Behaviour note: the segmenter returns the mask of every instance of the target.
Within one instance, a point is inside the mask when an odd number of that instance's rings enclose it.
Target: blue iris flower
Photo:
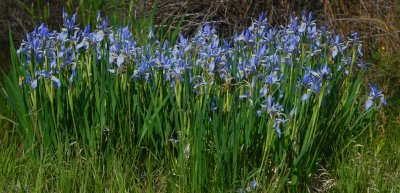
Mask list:
[[[366,104],[366,110],[369,110],[374,103],[375,101],[379,100],[379,107],[383,106],[381,105],[386,105],[387,103],[386,99],[384,98],[384,94],[380,91],[378,89],[376,85],[373,85],[369,84],[370,90],[369,96],[368,96]]]
[[[76,13],[74,14],[73,15],[70,20],[69,18],[68,20],[68,15],[63,8],[63,21],[65,26],[68,30],[68,31],[72,30],[75,26],[76,18]]]
[[[281,128],[281,124],[285,124],[283,123],[287,122],[287,119],[281,118],[276,118],[274,121],[273,127],[274,129],[277,133],[279,138],[281,138],[282,134]]]
[[[257,183],[258,182],[254,180],[250,182],[250,187],[254,190],[256,190],[258,185]]]
[[[53,85],[57,88],[59,88],[61,85],[61,83],[59,79],[53,75],[52,77],[51,75],[51,79],[53,83]]]

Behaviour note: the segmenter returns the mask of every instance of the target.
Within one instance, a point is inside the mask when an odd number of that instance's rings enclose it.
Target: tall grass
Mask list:
[[[0,129],[1,127],[0,134],[0,147],[4,147],[8,145],[9,143],[14,142],[15,138],[15,133],[12,126],[16,124],[14,118],[11,108],[6,98],[2,96],[0,98],[0,105],[2,108],[0,112]],[[0,83],[0,88],[2,88],[2,83]]]
[[[97,16],[96,27],[78,28],[73,18],[64,13],[64,28],[57,32],[52,32],[42,25],[29,34],[18,50],[11,46],[12,58],[12,70],[6,79],[6,95],[17,116],[19,134],[23,140],[25,148],[35,155],[45,156],[49,153],[62,156],[60,149],[71,148],[71,155],[111,161],[110,155],[124,155],[151,179],[158,170],[166,177],[166,192],[202,192],[239,191],[245,189],[256,191],[299,191],[311,182],[311,177],[317,163],[335,147],[346,146],[349,140],[360,135],[365,128],[372,128],[377,107],[385,103],[382,93],[372,86],[370,94],[362,85],[365,74],[360,43],[354,33],[348,40],[317,27],[311,16],[304,13],[300,18],[292,18],[287,26],[280,28],[268,26],[264,14],[240,34],[229,40],[221,40],[212,26],[204,24],[192,39],[180,35],[176,42],[160,41],[160,36],[155,29],[139,23],[131,23],[122,28],[110,26],[105,17]],[[103,170],[95,168],[94,172]]]
[[[398,108],[392,108],[393,112],[388,113],[387,124],[383,125],[380,125],[379,130],[375,131],[372,139],[369,135],[365,135],[356,140],[351,143],[352,148],[348,148],[347,150],[336,152],[334,158],[330,161],[333,167],[329,171],[331,175],[331,178],[335,185],[331,190],[337,192],[396,192],[400,191],[399,179],[400,167],[399,159],[400,155],[399,146],[400,148],[399,138],[400,134],[398,129],[400,124],[398,115],[399,111]],[[397,100],[397,106],[399,101]]]

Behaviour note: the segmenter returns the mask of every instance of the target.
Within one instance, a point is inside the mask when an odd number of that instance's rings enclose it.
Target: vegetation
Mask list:
[[[84,25],[78,25],[76,16],[63,11],[63,27],[58,31],[53,31],[44,23],[29,33],[18,49],[14,48],[11,36],[11,69],[4,80],[3,97],[0,104],[5,107],[0,114],[1,133],[0,146],[0,186],[4,191],[29,192],[75,192],[79,191],[114,192],[292,192],[319,191],[354,192],[375,190],[393,192],[398,191],[397,180],[399,164],[395,161],[399,156],[394,128],[398,125],[398,120],[389,114],[387,124],[383,124],[381,107],[387,104],[383,93],[373,84],[366,84],[368,72],[363,56],[363,48],[357,32],[346,38],[317,25],[312,15],[305,12],[299,17],[291,17],[287,25],[278,28],[268,24],[266,15],[262,14],[248,28],[230,38],[222,38],[212,24],[203,23],[192,37],[179,34],[179,28],[155,26],[155,8],[148,19],[119,21],[116,16],[108,18],[94,12],[99,6],[82,2],[79,7],[90,6],[77,12],[85,15]],[[388,107],[396,113],[396,103]],[[388,175],[379,175],[377,171],[384,171]],[[386,130],[394,135],[385,135]]]

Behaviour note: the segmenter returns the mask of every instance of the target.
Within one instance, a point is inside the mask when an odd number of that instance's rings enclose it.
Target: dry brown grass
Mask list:
[[[353,31],[358,31],[365,40],[367,47],[372,49],[383,48],[389,51],[393,51],[400,48],[400,1],[396,0],[369,0],[349,1],[341,0],[337,1],[329,0],[324,0],[324,12],[326,16],[325,20],[333,27],[344,34],[348,34]]]
[[[303,1],[293,0],[158,0],[156,20],[158,24],[165,23],[176,25],[183,14],[185,18],[182,28],[184,32],[189,33],[196,29],[201,23],[212,21],[215,26],[225,35],[230,35],[236,30],[242,29],[250,23],[252,18],[257,17],[260,12],[266,12],[271,25],[278,25],[286,23],[291,14],[298,15],[304,10],[312,10],[320,23],[324,23],[336,31],[346,35],[357,30],[366,41],[366,45],[372,49],[383,47],[389,51],[399,49],[400,45],[400,0],[307,0]],[[0,35],[1,43],[8,39],[8,25],[15,34],[15,39],[20,39],[24,37],[24,33],[34,25],[30,15],[26,9],[22,7],[14,0],[1,0],[0,7]],[[51,23],[56,24],[57,20],[61,20],[60,11],[66,1],[56,0],[42,0],[40,6],[50,6],[50,15]],[[119,9],[117,13],[126,14],[128,11],[129,0],[124,0],[117,3],[110,1],[104,1],[103,5],[103,9]],[[135,12],[139,12],[143,7],[146,13],[150,13],[155,0],[145,1],[145,5],[138,3]],[[36,1],[30,0],[20,0],[21,2],[26,3],[29,7]],[[132,15],[137,17],[137,13]]]
[[[177,24],[182,15],[185,15],[185,20],[182,27],[183,32],[190,33],[202,23],[211,21],[224,35],[231,35],[236,30],[242,29],[250,23],[252,18],[257,17],[260,12],[266,12],[271,25],[280,25],[286,23],[290,15],[299,15],[304,10],[313,11],[319,23],[327,24],[332,29],[345,35],[358,31],[365,42],[365,47],[368,47],[369,51],[379,48],[384,48],[388,51],[393,51],[400,48],[400,1],[396,0],[308,0],[304,1],[288,0],[163,0],[159,2],[157,8],[157,23],[171,23],[173,26]],[[148,13],[151,10],[154,0],[146,2],[145,9]]]

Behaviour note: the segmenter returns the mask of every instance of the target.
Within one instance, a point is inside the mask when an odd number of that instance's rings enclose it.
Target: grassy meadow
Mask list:
[[[10,67],[2,73],[0,107],[0,191],[5,192],[400,192],[400,162],[399,101],[394,91],[387,97],[382,91],[391,81],[374,81],[370,74],[398,76],[400,72],[391,67],[398,55],[383,58],[380,50],[372,58],[386,68],[373,67],[368,64],[364,45],[357,32],[345,36],[315,22],[319,19],[307,11],[289,18],[283,26],[271,26],[265,13],[253,18],[251,25],[239,30],[232,37],[224,37],[212,23],[202,23],[192,35],[183,35],[178,28],[183,24],[184,15],[175,27],[166,23],[155,25],[156,5],[146,17],[137,18],[117,12],[111,8],[104,12],[100,1],[67,1],[59,27],[51,28],[47,25],[49,10],[26,6],[34,19],[41,17],[44,22],[36,25],[19,44],[15,44],[10,30]],[[129,13],[136,13],[135,1],[126,4]]]

